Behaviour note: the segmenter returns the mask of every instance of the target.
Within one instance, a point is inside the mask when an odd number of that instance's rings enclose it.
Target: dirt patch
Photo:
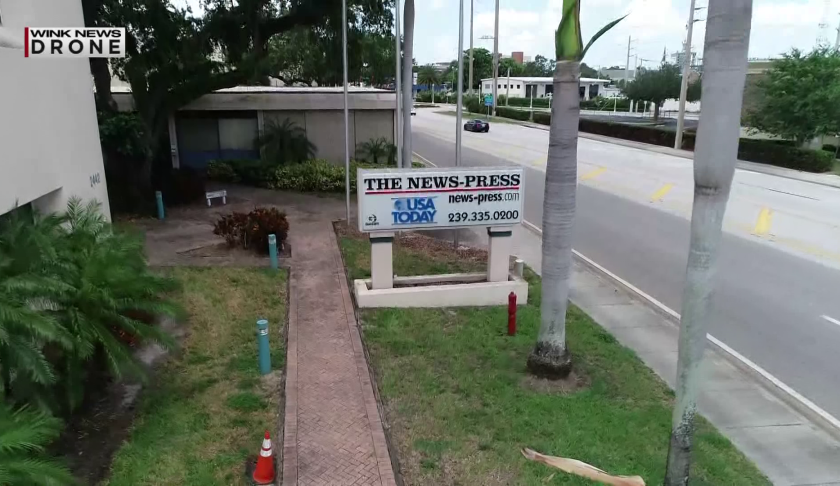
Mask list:
[[[136,405],[143,385],[137,381],[115,382],[103,379],[102,387],[88,387],[95,391],[81,408],[73,414],[61,436],[55,443],[55,453],[66,461],[72,473],[85,484],[98,484],[108,476],[113,456],[129,436],[136,413]],[[150,379],[153,371],[169,353],[155,342],[139,345],[133,354],[149,368]],[[180,341],[185,331],[176,321],[167,319],[160,323],[160,327]]]
[[[589,388],[591,381],[588,376],[578,371],[574,370],[566,378],[557,380],[551,380],[530,375],[526,375],[520,382],[520,386],[525,389],[542,394],[553,395],[569,395],[583,390]]]

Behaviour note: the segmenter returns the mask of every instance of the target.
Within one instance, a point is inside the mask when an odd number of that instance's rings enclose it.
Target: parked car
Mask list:
[[[473,119],[475,120],[470,120],[465,123],[464,128],[465,131],[479,132],[483,132],[485,133],[489,132],[490,126],[489,122],[477,119]]]

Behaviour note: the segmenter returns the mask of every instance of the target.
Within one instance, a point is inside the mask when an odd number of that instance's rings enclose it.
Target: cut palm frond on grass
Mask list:
[[[528,448],[524,448],[521,452],[524,457],[529,460],[545,464],[565,472],[603,483],[612,486],[645,486],[644,480],[639,476],[614,476],[609,474],[604,471],[579,460],[567,458],[545,455]]]

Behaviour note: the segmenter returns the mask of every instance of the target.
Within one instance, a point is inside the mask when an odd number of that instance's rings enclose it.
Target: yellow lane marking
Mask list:
[[[661,201],[672,189],[674,185],[668,182],[655,192],[651,197],[651,202]]]
[[[607,169],[602,167],[585,174],[580,177],[580,180],[590,180],[595,178],[604,173]]]
[[[753,234],[757,236],[766,236],[769,234],[772,222],[772,217],[773,213],[771,209],[767,208],[762,208],[759,214],[758,219],[755,226],[753,230]]]

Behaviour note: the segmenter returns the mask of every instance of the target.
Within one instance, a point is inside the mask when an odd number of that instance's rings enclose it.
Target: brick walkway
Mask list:
[[[293,256],[289,316],[285,422],[283,450],[283,486],[310,485],[395,485],[395,480],[347,285],[332,225],[322,220],[317,222],[298,222],[290,234]]]

